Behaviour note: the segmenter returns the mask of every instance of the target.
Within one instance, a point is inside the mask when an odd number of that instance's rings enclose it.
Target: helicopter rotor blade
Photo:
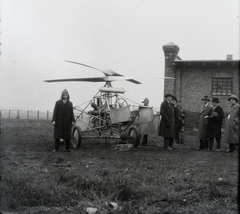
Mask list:
[[[103,73],[107,76],[124,76],[113,71],[108,69],[107,71],[104,71],[93,67],[88,65],[72,61],[65,60],[65,62],[73,63],[76,64],[90,68],[97,70]]]
[[[53,82],[72,82],[76,81],[75,82],[81,81],[85,82],[83,81],[88,82],[104,82],[107,80],[103,77],[92,77],[88,78],[75,78],[61,79],[45,80],[43,81],[46,82],[50,83]]]
[[[142,84],[142,83],[134,79],[126,79],[127,81],[137,84]]]
[[[44,80],[44,82],[49,82],[47,83],[56,82],[90,82],[105,82],[122,81],[127,81],[131,82],[135,84],[142,84],[142,83],[132,78],[127,78],[123,76],[104,76],[102,77],[98,77],[80,78],[74,78],[60,79]],[[156,79],[174,79],[176,78],[170,77],[154,77],[155,80]],[[136,78],[143,79],[152,79],[153,77],[138,77]]]
[[[123,76],[119,76],[121,77],[117,76],[118,77],[113,76],[108,76],[104,78],[106,79],[105,80],[110,82],[117,81],[127,81],[131,82],[135,84],[142,84],[142,83],[132,78],[127,78]]]
[[[130,77],[132,78],[128,77],[127,79],[176,79],[173,77]]]
[[[78,81],[83,82],[105,82],[122,81],[128,81],[136,84],[140,84],[142,83],[134,79],[130,78],[120,77],[104,76],[102,77],[97,77],[81,78],[74,78],[60,79],[44,80],[44,82],[52,83],[53,82],[80,82]]]

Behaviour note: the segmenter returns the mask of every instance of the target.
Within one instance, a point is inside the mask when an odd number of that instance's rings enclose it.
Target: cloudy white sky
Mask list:
[[[44,83],[45,79],[102,76],[100,72],[76,65],[64,62],[64,60],[76,61],[102,69],[111,69],[126,76],[135,77],[151,77],[146,79],[138,79],[143,85],[137,85],[127,82],[114,82],[113,87],[124,87],[126,92],[123,96],[140,103],[147,96],[150,100],[150,105],[158,107],[163,99],[163,80],[155,78],[164,76],[164,57],[162,46],[167,43],[172,42],[180,47],[179,55],[183,60],[214,59],[225,59],[227,54],[233,54],[233,59],[239,59],[239,0],[122,0],[4,0],[0,0],[1,7],[0,40],[1,44],[0,67],[0,110],[10,109],[52,111],[55,102],[60,96],[61,92],[65,88],[69,91],[73,104],[77,105],[89,100],[104,85],[100,83],[86,83],[82,82],[64,83]]]

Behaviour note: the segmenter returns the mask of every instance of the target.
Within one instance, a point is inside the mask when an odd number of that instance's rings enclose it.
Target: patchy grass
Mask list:
[[[63,145],[59,153],[52,153],[54,141],[52,137],[53,131],[49,121],[5,120],[2,123],[2,132],[0,136],[1,162],[1,180],[0,184],[1,192],[1,211],[25,213],[85,213],[86,207],[94,207],[98,209],[98,213],[127,213],[131,214],[162,213],[237,213],[237,178],[238,174],[237,163],[238,154],[234,153],[199,151],[195,150],[197,143],[196,133],[190,130],[186,134],[187,145],[175,145],[177,149],[169,152],[163,149],[162,139],[155,134],[149,137],[149,146],[135,148],[129,151],[117,152],[110,146],[106,146],[103,141],[85,141],[81,148],[70,153],[63,153]],[[109,206],[109,202],[116,202],[119,207],[115,210]],[[222,145],[224,151],[228,145]]]

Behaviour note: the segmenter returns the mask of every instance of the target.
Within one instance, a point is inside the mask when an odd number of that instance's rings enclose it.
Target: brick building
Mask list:
[[[218,97],[225,112],[228,107],[228,99],[231,94],[234,94],[238,96],[240,101],[240,60],[233,60],[231,55],[228,55],[226,60],[182,60],[178,55],[179,51],[179,47],[173,43],[169,43],[163,46],[163,50],[165,55],[165,76],[169,77],[173,77],[176,79],[165,79],[164,94],[169,93],[174,94],[178,100],[181,100],[183,108],[187,110],[192,116],[194,112],[199,113],[202,103],[202,98],[206,95],[210,97]]]

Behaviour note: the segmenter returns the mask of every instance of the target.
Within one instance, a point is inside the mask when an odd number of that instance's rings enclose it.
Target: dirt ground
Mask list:
[[[25,202],[14,195],[11,184],[14,183],[14,176],[17,176],[18,181],[22,179],[28,179],[23,176],[48,178],[52,178],[50,176],[79,173],[82,174],[92,172],[97,173],[101,173],[106,170],[126,176],[130,179],[135,179],[138,183],[137,173],[142,170],[142,175],[147,177],[149,173],[154,175],[154,171],[162,165],[167,166],[162,169],[162,186],[164,186],[165,176],[174,188],[170,190],[166,188],[161,187],[161,194],[154,190],[160,184],[152,178],[145,178],[140,182],[145,182],[146,186],[142,187],[141,192],[145,188],[147,193],[153,192],[152,198],[149,194],[140,198],[136,196],[134,212],[129,211],[128,213],[237,213],[236,194],[237,194],[238,160],[238,153],[228,154],[225,151],[229,145],[222,144],[222,152],[217,152],[197,151],[198,142],[195,131],[186,131],[186,144],[175,144],[176,149],[170,152],[163,149],[163,142],[161,138],[155,134],[149,136],[149,142],[148,146],[140,146],[129,151],[116,152],[111,145],[106,145],[104,140],[91,140],[85,141],[80,148],[69,153],[63,152],[64,146],[60,146],[60,152],[56,153],[52,153],[54,144],[53,135],[53,128],[49,121],[39,120],[15,120],[5,119],[1,121],[0,149],[1,166],[0,170],[1,180],[1,185],[5,186],[1,192],[1,207],[0,211],[14,213],[81,213],[80,210],[86,209],[82,203],[78,209],[74,203],[62,206],[57,206],[55,202],[42,202],[43,207],[34,202]],[[209,192],[203,193],[209,195],[199,201],[201,197],[199,191],[204,192],[206,186],[210,188],[209,182],[224,185],[224,190],[226,194],[220,193],[215,188],[214,191],[220,194],[210,198]],[[193,173],[192,177],[191,184],[187,180],[191,170],[198,173]],[[183,197],[184,186],[186,186],[189,196],[185,192]],[[178,178],[179,182],[173,183],[174,176]],[[190,194],[191,190],[196,188],[196,193]],[[114,211],[108,213],[124,213],[126,212]],[[188,205],[181,205],[189,199]],[[95,204],[88,202],[88,206]],[[25,197],[19,188],[18,191]],[[162,203],[175,204],[173,205],[167,205]],[[183,185],[180,181],[187,182]],[[204,184],[206,178],[208,183]],[[226,183],[221,183],[223,179]],[[154,180],[152,184],[150,179]],[[160,198],[156,200],[155,196]],[[41,183],[39,186],[46,184]],[[179,212],[175,212],[179,208]]]

